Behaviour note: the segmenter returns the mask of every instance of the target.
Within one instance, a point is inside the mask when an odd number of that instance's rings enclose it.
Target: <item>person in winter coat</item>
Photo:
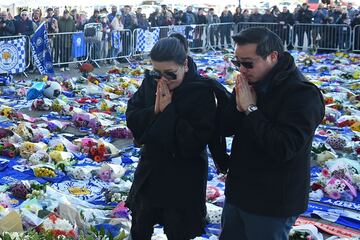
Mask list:
[[[287,7],[283,7],[283,11],[278,15],[279,29],[279,35],[281,39],[285,44],[286,41],[287,45],[291,41],[289,37],[290,30],[290,26],[294,24],[294,17],[292,13],[290,13]]]
[[[220,28],[218,24],[220,23],[220,18],[214,13],[214,9],[212,8],[210,8],[206,17],[207,17],[207,20],[208,24],[216,24],[214,25],[210,25],[209,28],[210,46],[216,50],[219,50],[219,40],[220,40],[219,36],[219,32]]]
[[[7,36],[14,36],[16,32],[14,23],[13,21],[8,19],[8,13],[5,11],[1,12],[0,13],[0,37]]]
[[[69,64],[65,62],[67,62],[71,61],[72,39],[72,35],[70,34],[62,34],[64,35],[59,35],[60,57],[60,61],[66,64],[61,64],[60,67],[60,71],[65,71],[65,70],[69,71]],[[59,19],[58,25],[60,34],[61,33],[66,33],[75,32],[76,30],[75,24],[74,20],[70,17],[70,14],[68,10],[64,10],[63,15],[64,16]]]
[[[298,36],[298,46],[303,47],[304,40],[305,34],[306,33],[308,44],[310,44],[310,34],[311,26],[307,25],[312,23],[313,14],[311,10],[309,10],[309,5],[308,7],[307,3],[303,3],[301,8],[299,10],[296,15],[296,22],[302,24],[307,24],[297,29],[296,33]]]
[[[224,48],[231,48],[231,39],[230,34],[231,36],[231,30],[233,26],[233,16],[231,12],[231,11],[228,10],[228,6],[227,8],[226,6],[220,17],[220,21],[222,24],[220,27],[220,35],[221,47]],[[225,38],[226,40],[226,45],[225,42]]]
[[[253,22],[260,23],[262,20],[262,16],[259,12],[258,8],[255,8],[250,16],[249,21],[249,22]]]
[[[236,80],[236,85],[232,96],[223,117],[225,135],[230,136],[234,135],[229,163],[229,168],[225,188],[225,204],[223,210],[221,240],[239,239],[256,240],[262,239],[271,240],[288,240],[288,234],[297,217],[307,209],[310,180],[310,155],[314,133],[324,116],[325,108],[322,95],[318,88],[307,80],[296,67],[293,57],[285,51],[281,40],[275,33],[264,27],[258,27],[245,29],[239,34],[232,37],[236,44],[234,63],[238,68],[240,72]]]
[[[206,146],[211,139],[215,125],[216,105],[214,93],[210,88],[200,86],[207,81],[197,73],[193,65],[189,61],[184,46],[177,38],[169,37],[160,40],[155,44],[150,53],[153,67],[153,71],[147,71],[144,79],[139,89],[129,101],[126,113],[127,124],[134,136],[136,143],[142,147],[140,160],[135,173],[133,182],[126,205],[132,212],[131,238],[135,240],[150,239],[153,232],[154,224],[159,223],[163,225],[165,233],[169,240],[176,239],[192,239],[204,232],[206,210],[205,203],[207,172],[207,164]]]
[[[33,24],[31,20],[29,18],[28,12],[26,11],[22,11],[20,15],[21,18],[17,20],[16,19],[14,23],[17,36],[18,35],[23,35],[30,36],[34,33]]]
[[[265,13],[266,14],[262,15],[261,22],[268,23],[275,23],[277,22],[277,18],[271,13],[270,9],[267,9],[266,8]]]

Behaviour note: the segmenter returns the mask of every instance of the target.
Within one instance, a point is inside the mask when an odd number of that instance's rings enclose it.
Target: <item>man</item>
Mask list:
[[[15,24],[16,34],[20,35],[24,35],[29,36],[33,34],[34,33],[33,24],[31,20],[29,19],[28,12],[25,10],[23,10],[20,15],[21,17],[20,19],[15,21]]]
[[[359,11],[353,7],[352,3],[350,1],[347,6],[347,9],[349,17],[351,21],[359,14]]]
[[[307,3],[303,3],[296,16],[296,21],[301,24],[305,24],[305,26],[301,27],[300,26],[297,30],[298,38],[298,45],[302,47],[303,45],[305,34],[306,33],[308,44],[310,44],[310,34],[311,26],[307,24],[311,24],[312,22],[313,14],[311,10],[309,10],[309,5],[308,7]]]
[[[222,232],[219,240],[288,240],[288,234],[298,215],[307,210],[308,196],[308,191],[310,183],[310,154],[314,132],[324,115],[324,104],[322,95],[316,86],[307,81],[297,68],[291,55],[284,51],[282,40],[267,28],[257,27],[244,30],[232,38],[236,44],[234,64],[240,68],[232,98],[225,112],[223,120],[225,135],[229,136],[234,135],[231,152],[225,192],[226,199],[222,219]]]
[[[216,49],[217,51],[219,48],[219,26],[215,25],[211,25],[209,28],[210,44],[210,46]],[[216,24],[220,23],[220,19],[214,12],[214,8],[210,8],[207,15],[207,23],[210,24]]]
[[[8,13],[5,11],[4,11],[0,13],[0,37],[5,36],[14,36],[16,32],[15,31],[15,27],[13,21],[9,20],[8,17]]]
[[[111,12],[112,13],[108,14],[108,19],[110,23],[111,23],[116,16],[117,11],[117,7],[116,6],[112,6],[111,8]]]
[[[59,42],[60,40],[60,62],[65,64],[60,65],[60,71],[70,71],[68,62],[71,61],[72,35],[68,34],[63,34],[65,35],[60,35]],[[61,17],[58,24],[59,26],[59,32],[67,33],[76,31],[75,23],[70,14],[68,10],[64,10],[64,14],[62,18]]]
[[[230,38],[232,26],[233,26],[233,17],[231,11],[229,11],[228,7],[225,7],[220,17],[220,19],[221,23],[225,23],[224,24],[220,26],[221,47],[224,48],[231,48],[231,38]],[[225,42],[225,38],[226,40],[226,45]]]
[[[288,7],[283,7],[283,11],[278,15],[279,27],[279,35],[283,42],[285,42],[288,44],[290,41],[289,37],[290,27],[289,25],[293,25],[294,23],[294,17],[292,13],[291,14],[287,8]]]
[[[138,7],[135,13],[136,15],[137,20],[139,21],[142,17],[142,8],[140,7]]]
[[[53,17],[58,21],[60,17],[60,11],[59,7],[55,7],[53,13]]]
[[[265,13],[266,14],[262,15],[261,22],[270,23],[275,23],[277,22],[277,18],[271,13],[270,9],[267,9],[266,8]]]
[[[258,8],[254,8],[254,9],[251,15],[250,14],[249,22],[254,22],[258,23],[262,21],[262,16],[259,12]]]

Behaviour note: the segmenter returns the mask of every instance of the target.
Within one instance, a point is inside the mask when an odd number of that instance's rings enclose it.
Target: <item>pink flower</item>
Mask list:
[[[333,199],[337,200],[341,198],[341,194],[340,193],[336,191],[333,191],[329,193],[329,197]]]
[[[330,173],[328,169],[325,168],[321,170],[323,171],[321,172],[324,177],[330,177]]]

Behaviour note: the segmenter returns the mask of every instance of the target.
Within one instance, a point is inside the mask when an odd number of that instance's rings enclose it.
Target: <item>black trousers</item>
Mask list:
[[[145,200],[138,201],[132,211],[131,240],[150,240],[153,233],[153,228],[155,224],[159,224],[164,227],[164,231],[169,240],[187,240],[192,239],[203,234],[205,225],[205,213],[197,208],[183,208],[179,206],[181,208],[169,208],[151,207]]]

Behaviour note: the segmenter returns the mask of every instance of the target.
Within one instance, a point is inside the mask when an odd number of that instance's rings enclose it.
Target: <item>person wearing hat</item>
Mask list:
[[[60,71],[71,70],[69,69],[69,65],[67,62],[71,61],[71,57],[72,39],[71,40],[72,35],[68,34],[63,34],[65,35],[60,35],[60,39],[59,39],[61,44],[60,47],[60,62],[65,64],[60,64]],[[75,32],[76,30],[75,23],[73,19],[72,19],[68,10],[64,10],[63,15],[64,16],[60,18],[59,23],[59,32],[69,33],[70,32]]]
[[[19,35],[24,35],[29,36],[33,34],[34,32],[32,21],[29,18],[29,14],[27,10],[22,10],[22,11],[20,15],[21,18],[20,19],[15,21],[15,26],[16,34]]]

